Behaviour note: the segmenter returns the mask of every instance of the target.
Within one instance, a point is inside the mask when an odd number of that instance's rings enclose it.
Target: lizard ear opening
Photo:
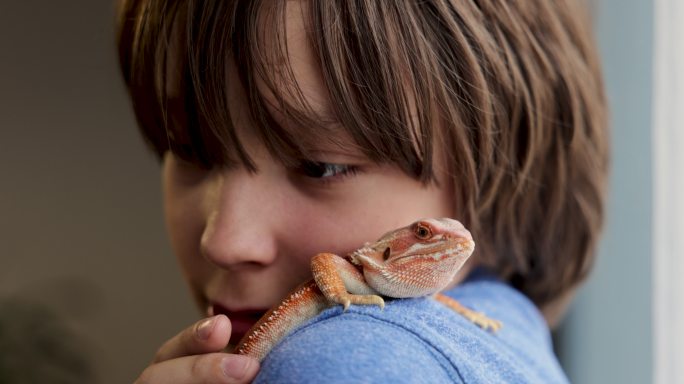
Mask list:
[[[391,254],[391,250],[390,247],[387,247],[383,253],[383,260],[387,261]]]

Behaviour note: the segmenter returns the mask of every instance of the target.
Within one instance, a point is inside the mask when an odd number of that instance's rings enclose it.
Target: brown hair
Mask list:
[[[253,163],[237,139],[226,106],[226,61],[233,57],[246,92],[257,132],[273,155],[287,164],[309,156],[301,137],[322,138],[331,130],[325,119],[339,122],[337,129],[345,130],[373,161],[394,163],[409,175],[426,183],[434,181],[433,168],[434,148],[447,154],[459,219],[470,228],[478,242],[478,259],[542,306],[561,296],[583,279],[590,268],[603,219],[604,193],[608,163],[606,108],[598,58],[584,12],[571,0],[434,0],[414,1],[375,0],[307,1],[307,34],[317,55],[331,103],[331,117],[316,115],[302,96],[288,64],[284,33],[285,1],[209,1],[124,0],[119,19],[119,60],[141,130],[153,149],[161,156],[166,150],[206,168],[238,162],[254,171]],[[264,95],[257,90],[257,78],[276,96],[278,110],[299,124],[280,127],[269,113]],[[174,121],[168,115],[174,108],[165,86],[169,78],[179,84],[183,121]],[[173,67],[169,67],[169,46],[174,44]]]

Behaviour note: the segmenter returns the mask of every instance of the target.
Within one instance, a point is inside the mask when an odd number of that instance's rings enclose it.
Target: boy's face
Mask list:
[[[201,170],[167,153],[163,167],[163,185],[167,225],[174,250],[199,307],[208,314],[225,313],[231,320],[233,327],[232,343],[236,342],[265,311],[277,303],[293,288],[310,277],[310,258],[318,252],[331,252],[344,255],[390,230],[425,217],[450,217],[454,215],[449,183],[440,160],[436,161],[435,168],[441,188],[433,184],[425,186],[393,166],[374,164],[351,145],[348,150],[322,143],[316,148],[317,162],[290,169],[272,158],[261,142],[254,136],[245,96],[233,65],[229,73],[228,85],[229,107],[239,138],[258,169],[254,175],[241,167],[231,169]],[[304,36],[300,11],[292,13],[287,24],[287,35],[293,69],[306,98],[315,107],[325,108],[327,101],[318,67]],[[348,137],[338,137],[343,143]]]

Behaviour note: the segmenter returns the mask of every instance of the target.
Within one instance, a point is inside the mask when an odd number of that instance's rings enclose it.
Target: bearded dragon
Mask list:
[[[431,295],[437,300],[486,330],[496,331],[502,326],[500,322],[486,317],[463,306],[455,300],[438,292],[446,287],[473,252],[475,244],[469,231],[458,221],[448,218],[420,220],[410,225],[387,233],[374,243],[368,243],[344,257],[329,253],[320,253],[313,257],[311,263],[313,279],[304,283],[291,292],[285,300],[265,314],[240,341],[235,349],[236,353],[253,357],[261,361],[275,345],[298,326],[327,308],[336,305],[342,305],[345,311],[351,304],[362,305],[376,305],[384,309],[384,296],[391,298],[411,298]]]

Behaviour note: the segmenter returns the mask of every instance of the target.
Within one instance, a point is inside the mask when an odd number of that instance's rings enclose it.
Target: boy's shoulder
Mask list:
[[[478,271],[457,287],[445,293],[466,306],[503,322],[503,328],[496,333],[484,331],[464,318],[433,299],[411,299],[388,301],[385,308],[352,306],[344,313],[340,307],[330,308],[289,335],[263,361],[261,371],[255,382],[427,382],[567,382],[553,353],[548,328],[534,305],[520,293],[482,271]]]

